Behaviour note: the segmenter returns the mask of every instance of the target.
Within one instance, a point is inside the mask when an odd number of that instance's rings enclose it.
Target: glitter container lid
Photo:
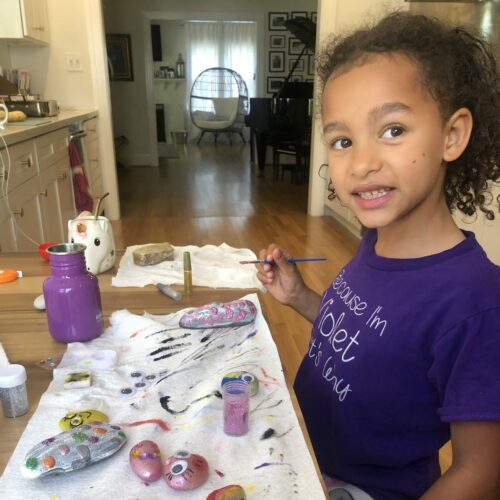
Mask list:
[[[27,378],[25,367],[21,365],[17,364],[11,364],[4,367],[0,368],[0,388],[9,388],[16,387],[26,382]]]

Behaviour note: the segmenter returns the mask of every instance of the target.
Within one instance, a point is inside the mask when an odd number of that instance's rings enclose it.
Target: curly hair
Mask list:
[[[316,59],[317,71],[321,81],[320,97],[331,74],[347,68],[369,54],[399,53],[413,61],[420,69],[422,82],[438,104],[444,122],[458,109],[464,107],[470,110],[473,118],[473,130],[467,147],[460,157],[448,164],[444,185],[444,192],[447,205],[451,212],[456,208],[467,215],[474,215],[478,207],[490,221],[495,218],[494,212],[487,207],[493,202],[489,189],[491,183],[497,183],[500,178],[499,149],[500,145],[499,128],[500,121],[499,104],[499,76],[492,47],[473,30],[449,26],[437,19],[405,12],[395,12],[385,17],[375,25],[359,29],[344,37],[329,37]],[[330,199],[336,196],[330,180]],[[500,212],[500,194],[497,198]]]

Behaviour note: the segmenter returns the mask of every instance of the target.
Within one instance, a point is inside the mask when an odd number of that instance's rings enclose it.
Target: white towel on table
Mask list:
[[[112,369],[92,372],[92,387],[68,390],[63,388],[64,376],[72,367],[54,369],[54,378],[24,432],[0,480],[0,498],[87,500],[110,498],[129,500],[143,499],[154,500],[170,499],[195,500],[205,499],[210,492],[229,484],[241,484],[249,497],[270,500],[297,499],[320,499],[324,496],[290,399],[277,350],[255,293],[242,298],[253,301],[258,311],[255,322],[241,327],[198,330],[181,329],[178,320],[185,310],[165,316],[136,315],[124,310],[114,312],[110,319],[111,326],[100,337],[84,344],[90,350],[112,349],[118,353],[117,365]],[[19,470],[27,452],[37,443],[62,431],[57,422],[67,412],[97,408],[107,414],[111,422],[120,423],[160,419],[168,425],[166,432],[153,423],[123,428],[128,440],[124,447],[114,455],[98,463],[74,472],[42,479],[25,479]],[[146,485],[132,472],[129,463],[129,451],[135,443],[147,439],[155,441],[160,447],[163,462],[177,450],[182,449],[205,456],[209,464],[209,477],[206,483],[194,491],[176,492],[168,487],[162,479]],[[259,392],[250,399],[249,432],[240,438],[224,435],[220,382],[225,373],[241,370],[250,371],[260,380]],[[132,387],[139,377],[156,374],[163,379],[124,398],[121,388]]]
[[[137,286],[141,287],[151,284],[161,283],[166,284],[182,284],[184,280],[183,269],[183,252],[190,251],[192,270],[192,281],[193,285],[217,288],[255,288],[265,290],[257,279],[255,266],[238,264],[243,260],[255,260],[256,256],[251,250],[234,248],[222,242],[220,246],[208,245],[201,247],[191,245],[187,246],[174,246],[174,260],[148,266],[137,266],[133,260],[133,250],[145,245],[128,246],[121,260],[117,273],[112,279],[112,286],[121,287]]]

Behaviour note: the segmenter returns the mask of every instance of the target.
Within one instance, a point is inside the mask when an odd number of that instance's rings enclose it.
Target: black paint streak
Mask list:
[[[267,439],[275,435],[276,433],[274,429],[270,428],[268,428],[262,435],[260,439],[263,440]]]
[[[180,344],[175,344],[170,346],[162,347],[155,350],[150,353],[150,356],[153,356],[162,352],[171,350],[179,348],[183,348],[191,345],[191,343],[178,343]]]
[[[220,398],[222,397],[219,391],[215,391],[192,401],[187,406],[180,410],[175,410],[170,407],[170,402],[171,398],[167,395],[160,398],[160,404],[166,411],[172,415],[177,415],[185,413],[191,406],[191,405],[203,400],[209,398],[213,396]]]
[[[179,330],[179,327],[175,327],[175,328],[162,329],[162,330],[157,331],[145,336],[145,338],[148,338],[154,335],[155,335],[166,332],[172,331]]]
[[[166,343],[171,342],[175,340],[179,340],[187,337],[191,335],[190,333],[185,333],[185,334],[179,337],[169,337],[161,341],[160,343]]]

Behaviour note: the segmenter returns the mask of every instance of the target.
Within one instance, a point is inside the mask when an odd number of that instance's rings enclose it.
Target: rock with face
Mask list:
[[[175,490],[192,490],[204,484],[208,478],[208,464],[205,458],[199,455],[190,453],[184,450],[180,450],[166,460],[163,466],[162,474],[165,481],[168,486]]]

